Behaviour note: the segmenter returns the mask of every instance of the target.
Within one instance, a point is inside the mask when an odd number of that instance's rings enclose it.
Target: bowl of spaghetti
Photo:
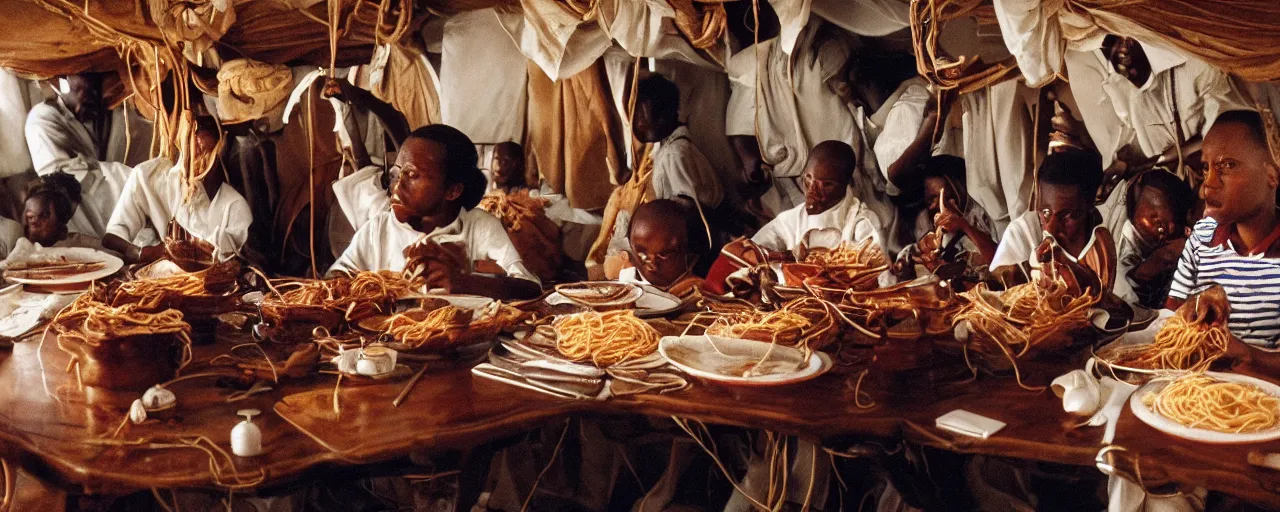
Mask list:
[[[362,271],[351,275],[322,280],[290,280],[270,282],[270,293],[266,294],[260,304],[263,320],[276,327],[299,325],[306,327],[322,326],[332,331],[347,322],[355,322],[374,315],[391,313],[396,301],[415,292],[414,285],[397,273],[386,271]]]
[[[402,352],[430,353],[456,351],[473,352],[467,349],[480,345],[488,345],[495,341],[498,333],[514,322],[519,313],[513,309],[498,302],[491,302],[480,310],[447,303],[437,305],[431,309],[418,309],[395,314],[381,321],[380,330],[394,341],[388,345]]]
[[[121,306],[127,304],[137,304],[146,309],[155,309],[160,307],[176,309],[189,316],[211,316],[234,310],[237,306],[236,295],[239,289],[238,280],[240,265],[236,260],[219,263],[194,272],[187,272],[175,263],[165,260],[159,260],[133,273],[133,279],[114,282],[106,287],[105,301],[112,306]]]
[[[1130,408],[1140,420],[1163,432],[1190,440],[1211,443],[1250,443],[1280,439],[1280,385],[1245,375],[1213,372],[1203,372],[1151,381],[1133,394],[1130,400]]]
[[[1118,340],[1096,351],[1094,358],[1111,369],[1141,375],[1152,375],[1162,372],[1202,372],[1209,369],[1213,363],[1226,355],[1232,335],[1226,324],[1231,311],[1225,292],[1218,284],[1188,299],[1173,315],[1160,318],[1142,331],[1127,333]]]
[[[79,381],[85,386],[116,390],[144,390],[157,383],[169,380],[191,360],[190,326],[179,311],[171,309],[148,311],[136,304],[126,304],[118,307],[105,304],[90,294],[84,294],[57,315],[51,322],[51,327],[58,336],[57,341],[59,348],[71,355]]]

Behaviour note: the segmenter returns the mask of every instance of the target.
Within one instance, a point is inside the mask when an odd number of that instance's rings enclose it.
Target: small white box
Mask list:
[[[957,409],[941,416],[936,419],[936,428],[967,436],[976,437],[986,439],[995,434],[1006,426],[1005,423],[961,409]]]

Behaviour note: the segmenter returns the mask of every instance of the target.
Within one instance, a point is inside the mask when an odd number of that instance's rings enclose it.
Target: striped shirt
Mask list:
[[[1249,345],[1275,351],[1280,343],[1280,259],[1275,253],[1244,256],[1236,251],[1225,232],[1219,234],[1219,225],[1213,218],[1206,218],[1197,222],[1181,256],[1170,292],[1170,297],[1183,300],[1216,282],[1224,288],[1231,306],[1231,313],[1228,325],[1233,334]]]

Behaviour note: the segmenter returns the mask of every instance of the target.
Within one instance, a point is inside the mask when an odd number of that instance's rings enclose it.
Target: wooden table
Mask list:
[[[675,416],[717,424],[766,429],[820,441],[854,437],[889,438],[964,453],[983,454],[1092,467],[1103,434],[1101,428],[1073,430],[1066,427],[1080,420],[1061,411],[1060,401],[1049,392],[1034,393],[1015,387],[1011,378],[983,377],[968,383],[933,384],[925,381],[888,393],[884,383],[870,378],[864,387],[877,404],[868,410],[855,405],[853,386],[857,374],[829,374],[809,382],[781,388],[735,388],[702,383],[669,395],[643,395],[600,402],[564,400],[473,377],[467,368],[426,374],[399,408],[391,406],[406,381],[359,386],[343,384],[338,391],[341,414],[333,413],[334,375],[288,385],[238,403],[224,402],[231,390],[214,387],[214,378],[193,379],[170,386],[180,400],[174,419],[124,427],[117,440],[149,439],[160,444],[201,435],[229,452],[229,432],[239,420],[235,410],[255,407],[265,413],[254,421],[263,429],[265,455],[248,459],[232,457],[238,480],[228,467],[214,476],[206,452],[191,448],[103,445],[97,440],[111,435],[120,425],[133,394],[85,394],[78,390],[74,375],[65,371],[69,358],[50,340],[35,338],[18,344],[0,363],[0,455],[47,480],[95,493],[120,493],[156,487],[217,487],[219,483],[251,482],[259,486],[285,484],[326,468],[371,464],[401,459],[410,453],[458,452],[579,414],[634,414],[661,418]],[[1280,473],[1248,466],[1244,459],[1249,450],[1280,451],[1280,442],[1260,445],[1219,446],[1190,443],[1155,431],[1126,412],[1120,422],[1116,442],[1140,458],[1146,484],[1177,482],[1224,491],[1265,506],[1280,507]],[[959,407],[1008,422],[1008,427],[988,441],[957,436],[933,428],[935,417]],[[202,362],[229,349],[228,341],[195,349],[197,362],[185,374],[207,371]]]

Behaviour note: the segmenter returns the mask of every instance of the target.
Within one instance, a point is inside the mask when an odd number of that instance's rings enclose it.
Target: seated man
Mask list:
[[[693,273],[699,253],[691,248],[690,226],[691,218],[687,209],[675,201],[663,199],[644,204],[637,208],[628,233],[629,249],[626,253],[633,266],[622,270],[619,279],[623,281],[649,284],[681,297],[693,292],[703,280]]]
[[[1117,254],[1114,239],[1103,223],[1102,215],[1093,203],[1102,179],[1101,159],[1096,152],[1081,150],[1072,150],[1049,154],[1040,166],[1037,183],[1038,191],[1034,208],[1011,223],[995,253],[991,266],[994,273],[1007,277],[1025,275],[1023,264],[1028,265],[1034,276],[1050,260],[1065,265],[1079,278],[1089,277],[1090,284],[1113,292],[1123,299],[1132,302],[1132,293],[1125,278],[1117,278]],[[1096,276],[1097,283],[1092,283],[1092,276]]]
[[[1169,294],[1170,286],[1189,233],[1189,218],[1196,201],[1195,194],[1187,184],[1169,172],[1154,170],[1139,174],[1126,189],[1127,220],[1123,227],[1119,248],[1121,274],[1126,276],[1141,306],[1153,309],[1162,307]]]
[[[997,245],[993,238],[994,226],[988,215],[969,195],[965,180],[966,172],[964,159],[949,155],[941,155],[928,158],[922,167],[925,207],[916,220],[914,237],[918,241],[915,247],[921,262],[927,267],[934,268],[938,265],[962,260],[975,267],[990,264],[995,254]],[[939,232],[943,238],[938,239]]]
[[[778,215],[751,238],[753,242],[780,257],[780,253],[792,251],[803,242],[807,233],[813,230],[833,229],[841,231],[841,241],[857,243],[874,237],[879,245],[880,219],[859,200],[853,190],[853,174],[857,168],[857,156],[849,145],[840,141],[825,141],[814,147],[810,153],[801,181],[805,190],[805,202]]]
[[[521,190],[531,190],[526,181],[525,170],[524,151],[519,143],[508,141],[496,145],[493,150],[491,167],[490,171],[491,189],[497,191],[509,193]]]
[[[238,255],[248,238],[252,215],[248,202],[233,187],[226,183],[222,167],[218,164],[223,143],[220,130],[210,117],[201,117],[191,121],[191,143],[182,145],[193,149],[192,170],[187,170],[186,158],[168,168],[169,161],[159,158],[150,160],[135,168],[125,185],[120,201],[111,217],[103,243],[106,248],[121,253],[127,263],[143,263],[153,261],[166,255],[162,244],[145,247],[136,246],[131,242],[149,223],[160,233],[183,231],[211,253],[215,260],[224,261]]]
[[[108,162],[108,147],[113,126],[111,113],[105,107],[102,96],[103,75],[96,73],[67,76],[59,79],[60,86],[55,97],[34,106],[27,116],[24,133],[35,171],[42,176],[58,171],[65,171],[80,181],[87,201],[76,211],[69,230],[103,237],[114,205],[118,199],[130,169],[122,163]]]
[[[381,270],[404,271],[410,262],[410,257],[424,248],[438,258],[455,257],[454,265],[429,265],[424,274],[429,287],[443,288],[452,293],[480,294],[496,298],[532,298],[541,292],[538,279],[526,269],[501,223],[489,213],[475,208],[484,193],[484,177],[476,165],[478,158],[475,147],[467,136],[447,125],[430,125],[415,130],[403,144],[392,169],[391,210],[378,214],[356,232],[351,244],[329,270],[328,275],[361,270]],[[471,273],[474,263],[482,260],[493,260],[508,275],[492,277]],[[461,254],[451,254],[446,247],[461,245]]]
[[[28,186],[23,219],[23,233],[25,238],[32,243],[47,247],[80,247],[103,250],[102,241],[94,236],[81,233],[73,233],[68,230],[68,225],[80,200],[80,184],[70,175],[60,171],[40,177]]]
[[[1280,310],[1276,306],[1276,299],[1280,294],[1280,219],[1278,215],[1276,194],[1280,179],[1280,167],[1275,152],[1279,147],[1268,145],[1268,135],[1261,115],[1252,111],[1230,111],[1218,117],[1204,139],[1203,154],[1207,169],[1201,191],[1205,204],[1205,218],[1196,223],[1182,253],[1166,305],[1170,309],[1177,309],[1183,302],[1209,284],[1216,283],[1224,286],[1231,308],[1228,325],[1234,337],[1254,348],[1270,353],[1280,347]],[[1237,346],[1237,353],[1256,354],[1260,350],[1240,351]]]
[[[690,138],[688,127],[679,123],[680,94],[675,84],[660,75],[651,75],[638,83],[635,111],[632,122],[634,135],[640,142],[655,144],[652,153],[653,168],[651,181],[654,199],[676,199],[682,196],[695,199],[704,209],[718,208],[723,197],[723,189],[718,173]]]
[[[634,117],[632,121],[633,134],[641,143],[653,144],[650,156],[652,167],[648,175],[642,167],[635,171],[642,180],[632,178],[613,192],[606,210],[602,230],[589,255],[592,260],[604,263],[606,277],[615,278],[622,265],[621,251],[626,248],[626,235],[631,216],[641,200],[672,199],[699,208],[709,219],[711,231],[716,232],[730,219],[717,213],[725,192],[718,173],[690,138],[689,129],[679,123],[680,94],[676,85],[661,75],[650,75],[637,83]]]

